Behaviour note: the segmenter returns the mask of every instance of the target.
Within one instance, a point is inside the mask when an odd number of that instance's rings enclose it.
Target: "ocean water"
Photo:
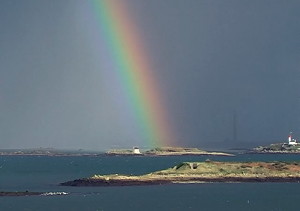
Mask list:
[[[226,161],[272,161],[276,160],[289,161],[299,160],[300,155],[238,155],[234,157],[187,156],[177,157],[65,157],[21,156],[0,156],[0,191],[31,191],[52,192],[65,191],[70,195],[58,196],[44,196],[0,197],[0,211],[16,210],[49,211],[71,210],[76,211],[86,210],[121,211],[194,211],[198,210],[205,211],[244,211],[295,211],[300,209],[300,183],[219,183],[185,184],[129,187],[65,187],[57,185],[61,182],[94,175],[115,173],[130,174],[142,174],[167,168],[173,166],[182,161],[203,161],[207,159]]]

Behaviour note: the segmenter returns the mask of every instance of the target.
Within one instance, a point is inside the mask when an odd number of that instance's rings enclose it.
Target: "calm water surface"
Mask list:
[[[191,210],[212,211],[216,210],[231,211],[249,210],[258,211],[288,211],[299,210],[300,204],[300,183],[222,183],[165,185],[161,186],[119,187],[62,187],[57,185],[61,182],[91,176],[95,174],[121,173],[126,174],[142,174],[167,168],[173,166],[182,161],[203,161],[208,158],[212,160],[243,161],[272,161],[276,160],[289,161],[299,160],[300,155],[239,155],[235,157],[211,157],[207,156],[199,157],[186,156],[180,157],[61,157],[13,156],[0,156],[0,190],[10,191],[25,190],[47,192],[62,191],[71,193],[65,196],[52,196],[44,197],[40,196],[22,197],[0,197],[0,211],[19,210],[49,211],[56,210],[67,210],[78,211],[82,210],[129,211],[167,211],[171,210],[178,211]]]

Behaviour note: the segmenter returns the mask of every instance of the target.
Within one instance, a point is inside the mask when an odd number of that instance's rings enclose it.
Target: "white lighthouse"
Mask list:
[[[133,149],[133,154],[141,154],[139,148],[140,147],[134,146]]]
[[[296,140],[294,139],[292,139],[292,133],[290,133],[290,135],[288,137],[288,145],[293,145],[297,144]]]

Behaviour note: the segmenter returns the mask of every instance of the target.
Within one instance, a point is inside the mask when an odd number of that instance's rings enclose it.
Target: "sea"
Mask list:
[[[203,211],[300,211],[300,183],[212,183],[190,184],[181,184],[146,186],[112,187],[69,187],[59,186],[59,183],[80,178],[88,177],[98,174],[131,174],[136,175],[143,174],[172,167],[181,162],[188,161],[203,161],[207,159],[219,161],[299,161],[300,155],[292,154],[241,154],[234,157],[200,156],[149,157],[108,157],[104,156],[94,157],[87,157],[83,156],[73,157],[22,156],[0,156],[0,191],[23,191],[54,192],[67,192],[69,195],[38,196],[0,197],[0,211],[86,211]]]

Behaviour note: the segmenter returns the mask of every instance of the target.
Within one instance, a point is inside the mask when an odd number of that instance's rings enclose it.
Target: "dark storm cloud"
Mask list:
[[[144,8],[155,8],[155,10],[149,9],[144,18],[145,26],[150,27],[147,32],[148,38],[157,56],[156,60],[162,80],[168,90],[166,94],[172,113],[177,123],[178,137],[189,144],[193,144],[210,141],[221,141],[233,138],[233,112],[236,111],[238,124],[238,137],[240,141],[283,141],[290,130],[299,135],[299,100],[298,87],[300,83],[299,72],[299,16],[298,11],[300,2],[294,1],[283,2],[279,1],[171,1],[146,1]]]
[[[238,142],[253,142],[282,141],[291,130],[300,138],[299,89],[300,82],[299,65],[299,40],[300,1],[243,1],[153,0],[127,0],[132,7],[133,17],[136,17],[152,58],[155,73],[159,79],[168,109],[174,123],[177,138],[182,145],[200,147],[211,141],[231,140],[233,136],[233,112],[236,111]],[[136,144],[134,135],[129,130],[125,139],[123,126],[126,119],[119,107],[114,105],[102,75],[99,70],[93,44],[88,37],[88,18],[82,16],[82,1],[7,1],[1,0],[0,5],[0,73],[1,84],[0,127],[1,148],[45,147],[80,148],[108,148],[114,143],[129,146]]]

